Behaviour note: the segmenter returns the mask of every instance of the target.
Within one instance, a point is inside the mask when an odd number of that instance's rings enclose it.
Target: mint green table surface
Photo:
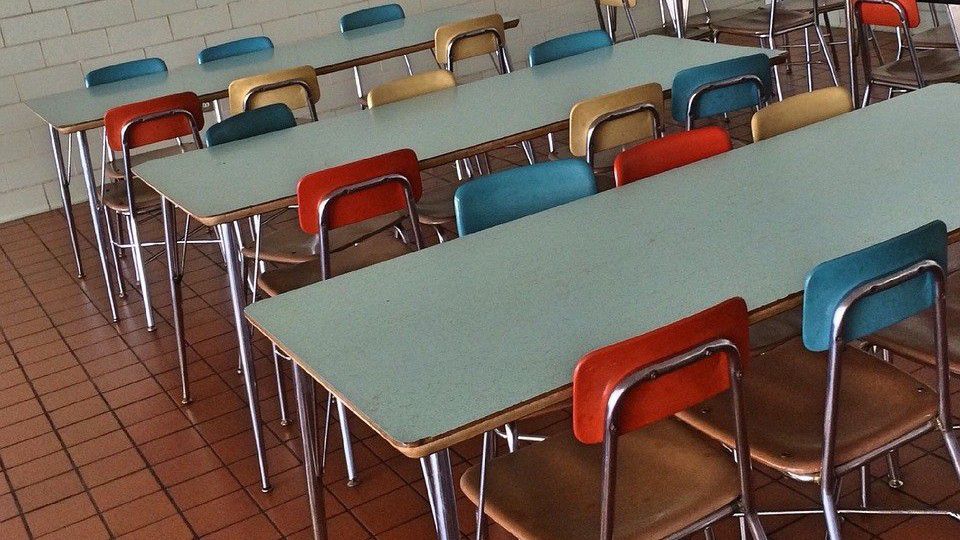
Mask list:
[[[345,33],[328,34],[319,38],[281,46],[272,50],[220,60],[204,64],[180,67],[166,73],[105,85],[91,89],[79,89],[30,100],[25,104],[45,121],[64,133],[99,126],[105,112],[115,106],[178,92],[193,91],[207,100],[223,96],[230,82],[239,78],[279,69],[304,65],[314,66],[319,74],[334,72],[431,47],[436,29],[440,25],[489,13],[474,7],[459,6],[409,16],[403,20],[386,23]],[[516,27],[517,19],[512,19],[509,24]]]
[[[506,143],[509,137],[519,141],[536,129],[567,120],[571,106],[582,99],[640,84],[658,82],[668,90],[675,74],[681,69],[765,51],[772,57],[779,57],[780,51],[716,44],[658,36],[651,36],[501,76],[495,76],[446,90],[376,108],[327,118],[289,130],[154,161],[136,167],[136,172],[151,186],[188,213],[209,225],[280,207],[290,203],[299,177],[317,170],[404,147],[414,148],[421,160],[448,156],[492,142]]]
[[[952,231],[960,226],[960,125],[950,111],[960,110],[960,85],[937,85],[639,182],[254,304],[246,309],[248,318],[382,435],[412,457],[424,455],[416,446],[446,435],[445,448],[482,421],[517,419],[504,411],[560,391],[569,383],[575,363],[588,351],[658,327],[732,296],[743,296],[751,310],[770,305],[802,289],[805,274],[817,263],[891,237],[935,219],[943,219]]]

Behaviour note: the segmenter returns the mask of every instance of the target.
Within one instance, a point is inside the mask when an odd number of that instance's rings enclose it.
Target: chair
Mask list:
[[[85,86],[88,88],[131,79],[137,77],[167,72],[167,65],[161,58],[145,58],[111,65],[96,69],[89,72],[85,75]]]
[[[125,105],[108,110],[104,116],[104,128],[106,140],[111,152],[121,152],[123,181],[102,185],[101,201],[107,216],[106,220],[115,270],[117,274],[119,292],[123,292],[123,280],[116,253],[117,249],[130,249],[134,257],[134,264],[142,295],[148,331],[155,330],[155,325],[143,251],[144,246],[162,245],[162,241],[148,244],[141,241],[137,217],[150,212],[156,212],[160,208],[161,196],[133,174],[131,150],[162,142],[190,136],[198,149],[203,147],[199,132],[203,127],[202,105],[197,95],[191,92],[185,92]],[[116,238],[110,225],[110,213],[114,213],[119,223],[121,216],[125,218],[130,242],[124,243]],[[188,241],[186,232],[183,241]]]
[[[423,193],[418,158],[412,150],[404,149],[312,173],[302,178],[297,185],[298,221],[304,233],[315,235],[319,250],[319,259],[263,272],[258,279],[258,286],[270,297],[409,253],[408,246],[390,237],[382,238],[375,250],[363,250],[360,245],[346,248],[337,253],[338,260],[333,260],[331,233],[342,227],[349,227],[380,216],[404,213],[410,221],[415,248],[419,250],[422,245],[415,204]],[[338,400],[337,405],[341,432],[347,464],[348,485],[353,486],[358,482],[354,463],[345,407]],[[328,397],[324,436],[324,457],[333,397],[331,393]]]
[[[912,40],[916,49],[934,49],[938,48],[951,49],[957,50],[957,44],[956,39],[953,34],[953,29],[949,23],[935,26],[927,30],[912,34]],[[932,13],[936,4],[930,3]]]
[[[406,77],[386,83],[371,90],[367,97],[367,104],[370,109],[398,101],[455,87],[456,81],[453,73],[445,70],[435,70]],[[446,185],[432,191],[417,202],[418,216],[421,224],[432,226],[441,244],[445,240],[442,226],[454,220],[453,198],[456,185]],[[462,179],[461,170],[462,160],[457,162],[458,177]]]
[[[615,36],[616,20],[615,9],[622,8],[627,19],[634,39],[640,38],[639,33],[631,10],[636,6],[638,0],[596,0],[596,5],[601,23],[611,41],[615,41]],[[661,16],[663,17],[662,6],[661,7]],[[603,16],[601,16],[601,7],[603,10]]]
[[[619,187],[640,180],[729,151],[733,147],[730,137],[725,129],[717,126],[708,126],[683,132],[667,135],[662,138],[645,142],[623,151],[616,157],[613,167],[615,186]]]
[[[780,102],[771,104],[754,114],[751,121],[752,132],[754,143],[762,140],[852,111],[853,106],[848,89],[841,87],[830,87],[789,97]]]
[[[769,58],[762,53],[747,56],[682,70],[674,77],[671,92],[671,109],[673,118],[678,122],[685,123],[688,130],[692,129],[695,119],[724,114],[750,107],[758,110],[765,105],[770,86]]]
[[[355,30],[393,21],[405,19],[405,13],[401,5],[394,3],[359,10],[343,15],[340,20],[340,30],[342,34]],[[359,66],[354,66],[353,70],[358,98],[363,106],[365,94],[363,87]],[[403,57],[408,75],[413,75],[413,69],[407,53]]]
[[[197,57],[197,62],[201,65],[218,60],[258,52],[271,50],[275,47],[271,39],[265,36],[255,36],[236,40],[205,48],[198,52]],[[218,123],[223,119],[219,100],[214,100],[213,105],[216,119]]]
[[[602,30],[591,30],[557,37],[533,46],[529,49],[528,59],[530,67],[540,65],[613,45],[612,39]],[[556,155],[555,143],[553,133],[548,133],[549,152],[552,156]]]
[[[660,113],[663,107],[663,90],[659,83],[649,83],[581,101],[572,106],[569,118],[569,150],[573,156],[581,157],[596,170],[595,157],[596,153],[646,139],[661,137],[663,130]]]
[[[836,69],[832,58],[828,52],[828,44],[818,23],[821,0],[807,0],[809,7],[801,11],[786,9],[782,6],[782,0],[772,0],[768,6],[757,8],[742,15],[722,20],[711,24],[714,34],[714,41],[717,41],[720,35],[725,34],[758,39],[761,47],[776,49],[775,39],[803,30],[808,91],[813,91],[812,62],[813,64],[809,32],[811,28],[816,32],[821,54],[828,66],[834,85],[839,85]],[[778,99],[783,99],[778,67],[774,66],[775,87]]]
[[[867,28],[878,27],[897,28],[906,44],[907,56],[899,54],[895,60],[873,67],[869,54],[861,55],[866,81],[862,106],[866,106],[870,100],[870,91],[873,86],[882,86],[894,90],[908,91],[925,87],[929,84],[960,81],[960,62],[956,50],[939,49],[916,50],[910,30],[920,24],[919,9],[915,0],[858,0],[854,6],[854,12],[858,22],[860,39],[864,39]]]
[[[453,72],[456,62],[483,55],[491,55],[495,57],[495,67],[499,73],[511,73],[511,68],[506,49],[506,42],[504,22],[501,14],[494,14],[442,25],[435,30],[434,49],[435,58],[440,68]]]
[[[313,67],[301,66],[233,80],[228,87],[229,113],[234,114],[275,103],[284,103],[292,110],[307,108],[313,121],[318,119],[316,104],[320,98],[320,87]]]
[[[596,186],[593,170],[581,160],[568,159],[531,165],[507,170],[485,176],[463,184],[455,191],[454,202],[458,232],[460,236],[471,234],[579,199],[596,193]]]
[[[841,538],[839,513],[917,513],[958,517],[956,513],[934,510],[882,510],[870,508],[865,492],[861,508],[838,509],[840,477],[858,471],[862,482],[869,482],[869,462],[928,433],[940,430],[955,471],[960,471],[960,445],[953,430],[945,349],[944,302],[944,267],[946,263],[947,227],[939,220],[883,242],[818,265],[808,274],[804,289],[802,336],[754,358],[743,382],[752,459],[794,479],[818,484],[829,537],[834,540]],[[932,307],[936,313],[937,387],[948,391],[943,394],[872,355],[845,345]],[[686,423],[726,444],[734,443],[735,421],[724,409],[732,398],[724,393],[701,405],[684,411],[680,416]]]
[[[728,516],[742,512],[752,539],[767,538],[753,506],[748,442],[740,378],[743,369],[749,367],[747,312],[743,299],[734,298],[656,330],[588,353],[578,363],[573,374],[573,404],[572,431],[552,436],[545,441],[500,457],[491,457],[486,443],[480,464],[466,470],[460,484],[470,501],[518,538],[580,539],[587,538],[683,538]],[[734,395],[729,414],[737,419],[734,447],[740,459],[672,417],[675,413],[710,398],[728,388]]]

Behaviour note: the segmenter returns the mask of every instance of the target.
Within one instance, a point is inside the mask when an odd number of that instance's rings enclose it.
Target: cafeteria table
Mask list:
[[[425,169],[566,128],[570,107],[582,99],[644,83],[658,82],[668,90],[676,73],[682,69],[765,51],[773,62],[782,62],[786,56],[780,51],[685,40],[661,36],[650,36],[504,75],[491,77],[454,88],[368,110],[360,110],[279,132],[148,162],[135,168],[137,175],[163,196],[169,278],[175,329],[182,366],[184,348],[180,290],[172,223],[174,205],[207,226],[218,227],[225,254],[238,252],[238,240],[232,223],[247,217],[287,207],[294,202],[296,181],[309,172],[408,146],[417,152]],[[265,490],[268,485],[258,413],[248,325],[242,312],[245,295],[238,261],[234,256],[225,258],[233,305],[233,314],[247,386],[247,394]]]
[[[816,264],[892,237],[935,219],[944,219],[955,238],[960,221],[960,157],[953,148],[960,128],[948,111],[960,109],[960,86],[933,86],[644,180],[250,305],[245,311],[253,324],[293,358],[299,378],[311,376],[400,452],[422,461],[440,538],[458,538],[455,490],[447,448],[568,398],[573,367],[585,352],[649,331],[736,295],[745,298],[755,321],[798,305],[806,273]],[[322,495],[312,494],[314,523],[322,528]],[[923,139],[924,157],[904,155]]]
[[[61,135],[75,136],[91,213],[93,228],[113,321],[119,320],[106,256],[108,247],[95,195],[96,189],[86,131],[102,126],[102,118],[107,110],[120,105],[178,92],[193,91],[206,103],[225,97],[229,83],[235,79],[279,69],[304,65],[315,66],[317,75],[333,73],[432,48],[435,29],[440,25],[486,14],[484,10],[468,6],[457,6],[409,16],[404,19],[341,33],[336,33],[267,50],[196,65],[180,67],[164,73],[146,76],[91,88],[84,88],[28,100],[25,104],[47,124],[58,178],[66,221],[79,277],[84,277],[78,245],[71,198],[69,172],[63,156]],[[505,21],[506,28],[514,28],[520,23],[516,17]]]

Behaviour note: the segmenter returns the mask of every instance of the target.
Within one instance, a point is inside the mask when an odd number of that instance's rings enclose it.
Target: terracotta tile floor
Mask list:
[[[85,208],[77,207],[87,279],[77,281],[62,218],[55,211],[0,225],[0,539],[129,537],[174,539],[198,537],[233,538],[309,537],[310,533],[296,424],[281,427],[268,342],[258,337],[255,342],[262,414],[267,422],[265,437],[274,490],[268,494],[260,493],[240,378],[236,371],[237,346],[228,321],[228,294],[216,247],[190,248],[183,288],[194,402],[180,407],[175,354],[168,317],[169,297],[161,262],[148,264],[159,323],[156,333],[145,332],[140,295],[128,284],[128,296],[120,301],[121,323],[110,324]],[[361,485],[347,488],[339,441],[333,436],[325,479],[330,538],[431,538],[433,528],[418,464],[398,454],[360,422],[351,422]],[[901,451],[906,483],[898,492],[885,487],[883,466],[873,467],[872,493],[878,505],[960,507],[960,485],[951,471],[940,441],[932,435]],[[849,538],[954,538],[960,536],[960,523],[934,518],[852,517],[843,525]],[[815,505],[816,491],[762,470],[756,477],[758,505],[765,510]],[[820,517],[770,517],[763,520],[773,538],[823,538]],[[478,459],[479,443],[473,441],[453,448],[452,457],[456,474]],[[565,428],[570,413],[561,411],[523,428],[548,434]],[[733,115],[729,127],[742,144],[749,140],[748,114]],[[494,168],[518,165],[522,155],[514,148],[492,154]],[[427,189],[453,180],[450,166],[426,174]],[[473,530],[472,506],[460,497],[460,519],[465,535]],[[785,78],[787,94],[803,88],[802,74],[799,69]],[[725,522],[717,528],[718,538],[735,538],[735,523]],[[818,88],[828,84],[825,68],[815,67]],[[845,498],[855,497],[854,481],[846,483]],[[129,256],[125,261],[127,276],[132,275]],[[508,537],[494,527],[493,538]]]

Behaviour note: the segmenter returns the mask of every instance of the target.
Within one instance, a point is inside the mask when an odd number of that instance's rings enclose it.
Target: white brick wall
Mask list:
[[[84,72],[112,63],[149,56],[161,56],[171,68],[194,62],[198,49],[245,36],[266,34],[279,44],[337,31],[337,23],[341,14],[391,0],[0,0],[0,223],[60,206],[55,170],[45,127],[21,101],[82,86]],[[554,36],[597,26],[592,0],[398,0],[410,16],[419,12],[467,3],[521,17],[521,27],[508,33],[508,43],[515,68],[523,67],[529,46]],[[321,108],[328,112],[355,104],[349,71],[322,78]],[[394,61],[364,68],[367,86],[402,75],[402,61]],[[639,5],[636,16],[644,28],[659,24],[655,0]],[[74,202],[84,199],[78,163],[73,159]],[[432,68],[430,54],[420,53],[412,58],[417,69]],[[712,0],[719,7],[744,0]]]

